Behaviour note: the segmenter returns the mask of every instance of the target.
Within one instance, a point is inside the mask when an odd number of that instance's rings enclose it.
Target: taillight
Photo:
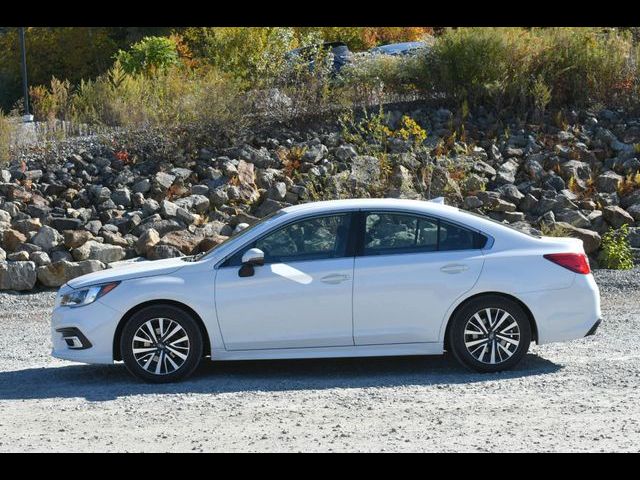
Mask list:
[[[576,273],[584,274],[588,274],[591,272],[589,262],[587,256],[583,253],[557,253],[555,254],[545,254],[544,258],[553,262]]]

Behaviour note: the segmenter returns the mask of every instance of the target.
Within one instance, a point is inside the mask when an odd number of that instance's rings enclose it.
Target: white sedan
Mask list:
[[[600,322],[600,295],[580,239],[531,236],[486,218],[434,202],[384,199],[360,199],[310,203],[285,208],[258,222],[203,255],[135,263],[75,278],[59,289],[52,321],[53,356],[85,363],[111,363],[122,360],[131,373],[150,382],[169,382],[189,376],[205,356],[213,360],[271,359],[413,355],[437,355],[449,350],[462,365],[480,372],[495,372],[515,366],[526,353],[532,340],[540,344],[577,339],[594,333]]]

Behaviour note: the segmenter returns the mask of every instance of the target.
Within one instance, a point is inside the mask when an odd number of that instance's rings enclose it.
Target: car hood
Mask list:
[[[79,288],[91,285],[116,281],[121,281],[130,279],[169,274],[187,265],[180,257],[160,260],[134,262],[95,272],[75,278],[69,281],[68,285],[73,288]]]

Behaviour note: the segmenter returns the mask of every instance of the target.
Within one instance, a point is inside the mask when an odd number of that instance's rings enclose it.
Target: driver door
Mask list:
[[[215,300],[218,319],[226,350],[238,350],[348,346],[353,346],[352,297],[354,256],[348,247],[351,213],[302,219],[272,231],[235,254],[217,270],[215,285]],[[251,247],[264,251],[264,265],[255,267],[253,276],[243,277],[238,276],[242,254]]]

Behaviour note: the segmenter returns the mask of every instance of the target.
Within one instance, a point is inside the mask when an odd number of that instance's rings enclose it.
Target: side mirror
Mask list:
[[[264,253],[262,250],[255,248],[251,248],[244,253],[241,260],[242,261],[242,265],[237,274],[241,277],[248,277],[253,276],[255,272],[253,267],[264,265]]]

